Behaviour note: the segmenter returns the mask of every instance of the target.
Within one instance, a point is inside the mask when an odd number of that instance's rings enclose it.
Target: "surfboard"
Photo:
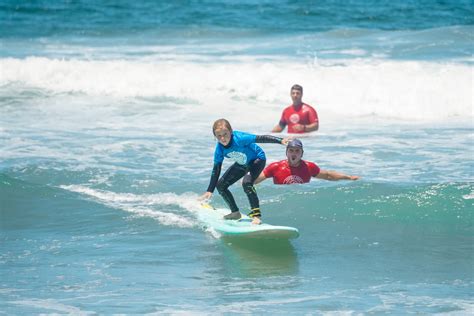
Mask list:
[[[198,218],[205,226],[210,228],[217,232],[224,237],[243,237],[267,239],[293,239],[299,237],[299,232],[297,228],[286,226],[279,226],[268,224],[263,222],[259,225],[252,224],[252,219],[246,215],[242,214],[242,218],[239,220],[224,220],[223,216],[231,212],[227,209],[217,209],[208,204],[201,204],[198,214]]]

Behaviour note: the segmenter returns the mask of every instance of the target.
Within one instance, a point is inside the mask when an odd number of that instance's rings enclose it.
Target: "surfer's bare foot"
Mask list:
[[[261,223],[261,219],[258,217],[253,217],[252,222],[252,224],[256,225],[260,225]]]
[[[228,214],[223,217],[226,220],[237,220],[241,218],[242,217],[240,212],[236,211],[238,212],[232,212]]]

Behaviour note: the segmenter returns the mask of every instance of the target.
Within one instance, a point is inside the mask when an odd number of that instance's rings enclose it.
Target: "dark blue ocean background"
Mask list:
[[[468,315],[474,312],[474,229],[473,225],[474,175],[474,124],[473,107],[474,1],[20,1],[0,0],[0,313],[11,315],[40,314],[111,314],[208,315],[248,314],[309,315]],[[322,124],[318,132],[302,137],[306,158],[324,168],[361,176],[358,182],[330,182],[317,179],[306,185],[275,186],[269,180],[257,186],[266,223],[298,227],[302,235],[291,242],[232,240],[222,238],[198,220],[196,199],[208,186],[215,142],[210,129],[215,118],[227,117],[235,129],[267,135],[289,103],[289,89],[294,82],[304,85],[304,101],[316,107]],[[284,146],[262,143],[269,162],[284,159]],[[249,204],[238,182],[231,189],[244,213]],[[211,202],[218,208],[226,205],[216,192]]]
[[[474,5],[472,1],[466,0],[434,1],[430,0],[414,1],[374,1],[314,1],[233,1],[199,0],[170,2],[164,1],[141,1],[136,3],[128,1],[35,1],[23,2],[4,0],[1,5],[1,17],[4,24],[1,33],[2,38],[26,38],[76,36],[108,37],[116,35],[120,37],[134,35],[142,36],[148,31],[158,34],[171,30],[186,31],[212,29],[226,31],[234,29],[247,30],[263,33],[291,34],[297,32],[321,32],[336,29],[355,28],[379,30],[419,30],[455,26],[472,25],[474,21]]]
[[[383,52],[392,58],[472,58],[474,5],[472,1],[311,1],[148,1],[43,1],[21,2],[4,0],[0,5],[0,37],[5,43],[1,55],[12,56],[39,55],[48,43],[69,43],[102,46],[184,45],[180,48],[187,51],[190,44],[194,53],[216,54],[216,57],[243,53],[252,55],[273,54],[288,56],[315,56],[322,57],[347,56],[341,52],[328,55],[327,50],[343,50],[348,47],[362,47],[373,53]],[[230,42],[242,43],[241,47],[230,51],[213,51],[216,46],[205,47],[210,44],[220,44]],[[34,52],[28,51],[28,46],[38,51]],[[74,52],[81,55],[86,52]],[[29,45],[24,46],[25,40]]]

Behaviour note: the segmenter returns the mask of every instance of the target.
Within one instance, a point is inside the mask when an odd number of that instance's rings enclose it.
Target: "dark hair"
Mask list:
[[[302,94],[303,92],[303,87],[301,85],[295,84],[291,87],[290,91],[295,90],[299,90]]]
[[[216,128],[217,129],[224,127],[230,131],[232,134],[232,128],[228,120],[222,118],[215,121],[212,128],[213,134],[215,135]]]

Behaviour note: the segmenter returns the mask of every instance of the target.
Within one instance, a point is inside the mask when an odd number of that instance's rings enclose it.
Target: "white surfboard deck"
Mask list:
[[[198,216],[199,220],[206,226],[214,230],[225,237],[246,237],[270,239],[291,239],[299,237],[299,232],[297,228],[286,226],[277,226],[264,223],[257,225],[251,223],[252,219],[242,213],[242,218],[239,220],[224,220],[223,216],[231,212],[227,209],[216,209],[208,204],[202,204],[199,211]]]

